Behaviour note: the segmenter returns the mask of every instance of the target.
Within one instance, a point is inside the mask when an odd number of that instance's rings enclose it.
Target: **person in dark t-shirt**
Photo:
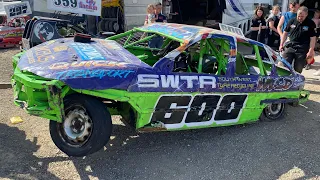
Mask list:
[[[267,28],[265,19],[264,18],[264,11],[262,7],[258,6],[255,11],[255,14],[253,20],[252,18],[251,33],[251,39],[264,43],[265,43],[266,31]]]
[[[280,10],[280,7],[276,5],[277,6],[273,6],[272,10],[272,14],[271,16],[267,21],[269,28],[267,36],[268,38],[267,45],[271,46],[269,47],[275,47],[273,46],[279,47],[280,41],[280,36],[278,32],[277,27],[279,23],[280,18],[277,16]],[[279,41],[277,43],[277,45],[275,45],[275,41]]]
[[[282,53],[282,56],[291,64],[294,62],[293,68],[298,72],[301,73],[308,60],[312,60],[314,56],[314,50],[316,39],[316,35],[315,31],[316,25],[311,19],[307,18],[308,14],[308,7],[303,6],[298,9],[297,17],[290,20],[284,30],[283,36],[281,37],[281,41],[279,49]],[[290,39],[286,42],[287,37]]]

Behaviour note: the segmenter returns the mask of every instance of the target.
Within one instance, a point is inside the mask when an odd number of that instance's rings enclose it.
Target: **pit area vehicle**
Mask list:
[[[0,14],[0,48],[8,48],[12,47],[19,46],[22,44],[22,34],[23,34],[26,22],[30,19],[30,17],[26,15],[25,16],[8,19],[6,15],[7,14]]]
[[[23,31],[22,40],[22,47],[25,51],[31,48],[44,42],[46,42],[55,39],[62,38],[73,37],[75,33],[85,33],[86,35],[87,31],[80,25],[78,25],[73,23],[69,20],[60,19],[56,18],[52,18],[37,16],[36,16],[26,22],[25,31]]]
[[[50,133],[53,141],[60,150],[70,156],[85,156],[100,150],[108,142],[112,132],[112,120],[111,115],[121,115],[124,122],[140,132],[169,131],[228,126],[254,122],[260,119],[271,120],[277,120],[283,118],[287,104],[302,103],[308,100],[309,92],[304,89],[305,77],[295,71],[287,62],[268,46],[247,38],[232,31],[223,31],[197,26],[169,23],[155,23],[144,26],[104,39],[89,39],[78,41],[83,35],[72,38],[62,38],[48,41],[13,56],[13,63],[14,73],[12,77],[12,82],[14,94],[14,103],[30,114],[50,120]],[[155,38],[163,40],[162,48],[149,48],[149,42]],[[285,67],[276,66],[280,60]]]

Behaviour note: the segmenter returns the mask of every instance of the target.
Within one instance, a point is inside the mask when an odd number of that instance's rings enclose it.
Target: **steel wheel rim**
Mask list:
[[[282,103],[278,103],[276,104],[271,104],[266,107],[266,115],[270,117],[275,119],[280,116],[282,111],[283,111],[283,105]]]
[[[93,130],[93,125],[92,121],[90,117],[87,113],[84,107],[78,106],[77,106],[72,108],[72,109],[68,111],[65,117],[64,122],[59,125],[59,133],[62,139],[69,145],[75,147],[80,147],[82,146],[88,141],[92,134]]]

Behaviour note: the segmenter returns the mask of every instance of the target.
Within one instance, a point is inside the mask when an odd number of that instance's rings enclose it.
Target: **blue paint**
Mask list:
[[[119,79],[126,78],[131,73],[135,72],[136,71],[128,70],[106,70],[102,69],[92,70],[85,70],[81,69],[83,70],[70,70],[59,72],[56,73],[56,78],[60,80],[70,79],[81,78],[97,78],[101,79],[105,77],[116,78],[121,78]]]
[[[245,75],[230,77],[205,74],[189,73],[172,73],[168,74],[156,73],[149,73],[147,74],[141,74],[134,78],[131,86],[129,86],[128,91],[133,92],[201,92],[205,93],[220,92],[247,93],[254,92],[277,92],[298,90],[299,87],[293,85],[296,81],[303,78],[303,76],[299,75],[292,77],[284,77],[274,78],[269,76],[263,77],[256,75]]]
[[[81,58],[83,60],[105,60],[106,58],[91,45],[90,44],[82,43],[71,43],[70,46],[75,49],[75,50]]]
[[[134,92],[202,92],[207,93],[222,92],[257,92],[260,86],[259,92],[278,91],[288,88],[288,90],[296,90],[304,81],[303,76],[293,73],[293,82],[281,79],[272,82],[267,80],[259,80],[259,75],[252,75],[238,76],[234,74],[235,68],[235,63],[233,59],[229,59],[227,75],[223,76],[218,76],[210,74],[186,73],[176,73],[172,72],[174,64],[173,57],[160,59],[152,68],[132,54],[115,41],[111,41],[96,39],[92,42],[87,44],[75,43],[72,38],[64,38],[54,42],[41,44],[27,51],[20,59],[18,63],[18,69],[28,71],[45,78],[60,80],[72,88],[77,89],[99,90],[104,89],[116,89]],[[183,26],[185,25],[155,24],[141,28],[150,28],[157,32],[167,33],[177,37],[190,38],[189,45],[200,39],[194,36],[203,30],[204,32],[209,28]],[[213,32],[207,37],[216,38],[223,38],[230,42],[230,48],[233,54],[237,49],[236,38],[225,34],[213,34]],[[157,78],[152,79],[151,83],[156,82],[153,87],[149,86],[145,87],[139,87],[138,78],[139,74],[147,74]],[[94,65],[87,60],[95,61],[101,58],[107,59],[111,66],[99,66],[98,63]],[[50,69],[56,63],[66,64],[67,69],[56,68]],[[66,46],[71,48],[62,49],[56,52],[54,50],[60,46]],[[125,63],[125,66],[112,66],[113,63]],[[255,41],[249,40],[250,44],[264,45]],[[82,66],[69,66],[73,63]],[[292,70],[290,64],[288,69]],[[170,79],[165,77],[170,75]],[[145,83],[150,85],[150,81]]]

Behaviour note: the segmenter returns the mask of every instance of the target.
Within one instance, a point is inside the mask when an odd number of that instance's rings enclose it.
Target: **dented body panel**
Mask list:
[[[303,90],[305,78],[300,74],[296,73],[288,63],[267,46],[258,42],[236,35],[206,28],[175,24],[156,24],[138,28],[125,34],[117,35],[106,40],[94,39],[89,43],[79,43],[67,38],[52,40],[37,46],[15,56],[13,61],[14,73],[12,80],[15,94],[15,103],[25,109],[28,113],[60,122],[64,120],[64,108],[63,101],[66,96],[73,93],[80,93],[111,101],[117,105],[107,107],[113,112],[125,116],[133,109],[136,129],[140,131],[171,130],[177,130],[224,126],[247,123],[258,120],[264,108],[271,103],[281,103],[302,102],[308,99],[309,93]],[[170,40],[179,42],[180,46],[166,54],[153,64],[139,59],[149,55],[149,58],[159,57],[150,53],[148,48],[144,49],[146,53],[138,56],[134,55],[139,47],[134,47],[135,42],[129,43],[132,33],[137,32],[152,33],[161,35]],[[176,58],[200,41],[200,59],[195,68],[197,72],[190,70],[183,72],[175,72],[176,64]],[[213,51],[220,68],[214,73],[208,73],[202,72],[203,54]],[[257,55],[254,59],[237,55],[237,43],[244,43],[252,46]],[[268,61],[262,60],[259,54],[259,48],[265,48]],[[246,75],[240,73],[237,62],[241,62],[246,69]],[[129,36],[121,46],[116,40],[125,36]],[[221,52],[216,49],[211,42],[217,40]],[[285,67],[277,67],[275,61],[283,62]],[[151,36],[136,41],[137,43],[150,40]],[[225,49],[228,55],[222,54]],[[257,72],[251,68],[256,66]]]

